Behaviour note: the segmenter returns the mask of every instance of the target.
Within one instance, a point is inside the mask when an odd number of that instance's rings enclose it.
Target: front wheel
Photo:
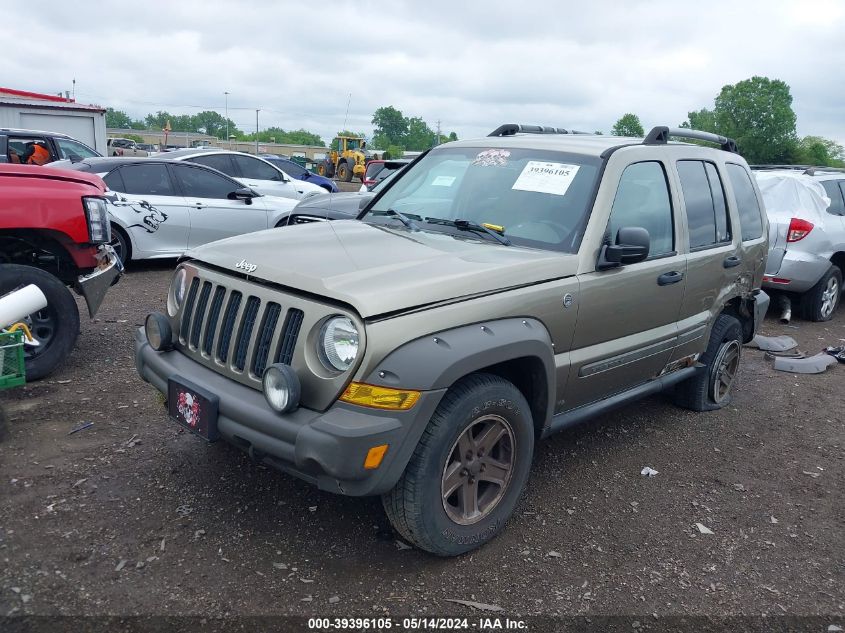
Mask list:
[[[26,317],[25,322],[39,346],[25,346],[25,368],[27,381],[37,380],[48,375],[57,369],[66,359],[74,346],[79,333],[80,323],[79,314],[76,303],[68,288],[57,278],[49,273],[34,267],[9,264],[0,265],[0,296],[26,285],[35,284],[44,294],[48,303],[47,307]]]
[[[472,374],[450,388],[430,420],[402,477],[394,488],[382,497],[383,505],[392,524],[403,537],[423,550],[442,556],[455,556],[481,546],[499,533],[511,515],[527,481],[533,456],[534,428],[529,407],[521,392],[508,380],[489,374]]]
[[[347,162],[341,162],[338,166],[337,171],[337,175],[339,180],[346,182],[350,182],[352,179],[352,171],[349,166]]]
[[[707,349],[699,360],[704,366],[697,375],[678,384],[675,389],[675,403],[679,406],[696,411],[708,411],[720,409],[731,402],[731,391],[737,376],[741,357],[742,341],[742,328],[740,322],[732,315],[720,314],[712,329]]]

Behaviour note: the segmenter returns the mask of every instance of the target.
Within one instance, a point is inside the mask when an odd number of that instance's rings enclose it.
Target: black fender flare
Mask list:
[[[447,389],[464,376],[492,366],[522,358],[536,358],[541,362],[545,373],[547,400],[544,420],[535,420],[540,428],[547,426],[553,412],[556,379],[554,350],[550,334],[544,324],[536,319],[516,317],[481,322],[429,334],[404,344],[387,355],[363,381],[373,385],[426,391]]]

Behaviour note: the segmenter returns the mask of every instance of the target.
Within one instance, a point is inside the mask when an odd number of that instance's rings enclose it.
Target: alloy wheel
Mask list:
[[[836,278],[832,276],[828,281],[822,294],[822,301],[820,309],[820,313],[823,318],[826,319],[831,316],[838,302],[839,290],[839,284]]]
[[[720,348],[713,365],[715,369],[714,378],[712,382],[712,387],[711,398],[715,403],[720,404],[729,396],[731,387],[737,375],[740,360],[741,350],[739,342],[735,340],[731,340],[724,343]]]
[[[503,497],[508,488],[513,471],[516,452],[514,433],[508,421],[499,415],[488,414],[475,419],[459,436],[449,451],[441,480],[441,495],[444,509],[451,520],[458,524],[469,525],[477,522],[490,514]]]

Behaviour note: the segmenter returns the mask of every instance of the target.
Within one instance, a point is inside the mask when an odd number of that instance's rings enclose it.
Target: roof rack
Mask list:
[[[584,132],[573,130],[569,130],[562,128],[557,128],[545,126],[533,125],[511,124],[503,124],[488,135],[490,137],[512,136],[518,133],[541,134],[589,134],[588,132]]]
[[[819,173],[829,172],[830,173],[845,173],[845,168],[824,166],[802,165],[788,165],[764,164],[762,165],[750,165],[750,169],[759,171],[778,170],[785,170],[800,171],[805,175],[813,176]]]
[[[733,139],[712,133],[685,128],[670,128],[666,126],[655,126],[648,134],[642,142],[646,145],[666,144],[670,137],[674,137],[706,141],[720,145],[721,150],[733,153],[738,153],[736,142]]]

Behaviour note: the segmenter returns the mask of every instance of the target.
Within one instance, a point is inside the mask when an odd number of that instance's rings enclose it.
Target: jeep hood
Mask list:
[[[352,306],[364,319],[435,303],[573,275],[577,268],[577,256],[503,245],[470,233],[458,235],[425,231],[410,231],[369,224],[355,220],[340,220],[267,230],[217,241],[190,251],[187,256],[239,274],[252,269],[248,275],[304,292],[329,298]]]

